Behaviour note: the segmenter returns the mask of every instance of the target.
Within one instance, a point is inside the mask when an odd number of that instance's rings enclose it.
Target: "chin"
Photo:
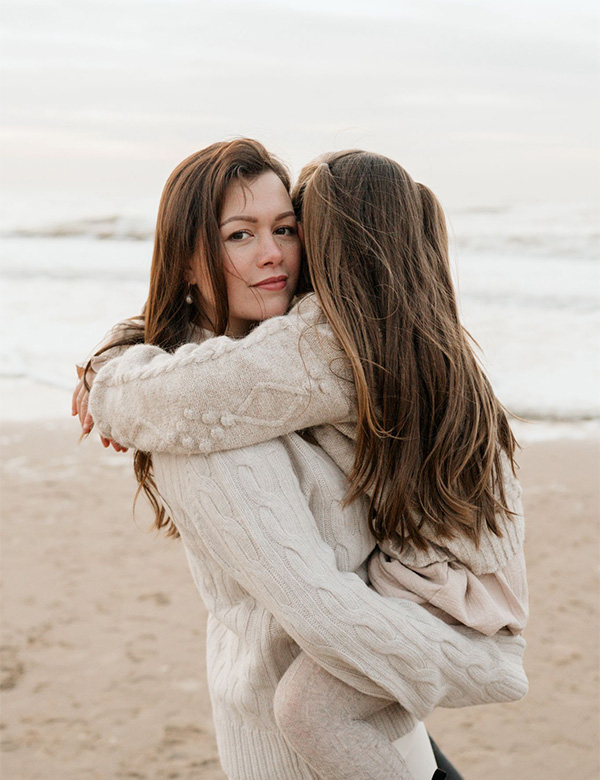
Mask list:
[[[261,319],[267,319],[285,314],[288,310],[292,299],[284,299],[276,301],[271,301],[265,304],[264,308],[261,313]]]

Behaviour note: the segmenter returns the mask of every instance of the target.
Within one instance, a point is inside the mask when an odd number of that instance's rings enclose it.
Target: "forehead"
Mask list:
[[[288,210],[291,206],[291,200],[288,192],[283,183],[274,172],[268,171],[251,180],[236,180],[230,183],[226,189],[221,216],[222,220],[238,215],[255,216],[266,215],[273,211],[277,213]]]

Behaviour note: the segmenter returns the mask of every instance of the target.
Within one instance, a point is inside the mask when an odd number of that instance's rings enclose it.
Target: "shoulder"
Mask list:
[[[440,540],[435,525],[425,519],[421,523],[421,532],[429,544],[426,550],[419,549],[406,540],[402,546],[400,536],[395,536],[380,545],[384,552],[411,568],[417,568],[436,563],[459,561],[477,576],[496,573],[502,569],[522,551],[525,537],[525,524],[521,499],[522,491],[520,484],[513,472],[507,456],[502,452],[501,459],[502,479],[505,491],[506,505],[511,514],[507,516],[498,512],[496,519],[500,532],[499,536],[488,529],[484,530],[478,544],[464,534],[448,540]]]

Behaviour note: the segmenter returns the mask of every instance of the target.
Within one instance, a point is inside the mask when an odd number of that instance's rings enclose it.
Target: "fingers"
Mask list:
[[[85,433],[92,429],[91,428],[90,420],[92,424],[93,422],[88,412],[89,392],[82,381],[80,384],[79,390],[77,396],[77,409],[81,426]],[[86,427],[86,422],[88,423]]]
[[[124,453],[128,451],[128,448],[121,446],[120,444],[100,435],[101,442],[104,447],[107,448],[111,445],[116,452],[122,452]]]
[[[77,383],[74,390],[72,398],[72,412],[73,416],[80,414],[80,409],[82,401],[88,393],[82,378]]]
[[[82,429],[84,433],[89,433],[92,429],[94,425],[93,419],[90,413],[86,412],[86,415],[82,424]],[[87,403],[86,405],[86,409],[87,411]]]
[[[72,416],[77,416],[78,414],[77,403],[78,392],[80,383],[79,382],[76,386],[72,396]]]
[[[85,385],[83,377],[81,377],[76,386],[72,398],[72,416],[78,416],[82,429],[82,435],[87,435],[92,429],[94,424],[93,419],[88,410],[89,396],[89,392]],[[95,376],[94,372],[89,371],[88,374],[88,384],[92,383]]]
[[[88,400],[89,394],[86,388],[82,387],[78,395],[78,412],[80,423],[85,433],[85,421],[88,414]]]
[[[75,388],[72,398],[72,416],[79,416],[80,423],[82,428],[82,438],[90,433],[94,425],[93,419],[88,410],[89,392],[84,384],[83,371],[78,368],[78,374],[80,378]],[[128,448],[124,447],[117,443],[101,435],[100,438],[102,444],[106,449],[111,445],[116,452],[127,452]],[[95,378],[95,372],[89,370],[87,376],[88,385],[91,387]]]
[[[84,433],[88,433],[93,425],[93,421],[88,412],[89,391],[86,386],[85,381],[87,378],[87,384],[91,389],[96,375],[94,371],[90,369],[85,377],[78,367],[78,373],[80,377],[79,381],[76,385],[72,400],[72,415],[77,414]]]

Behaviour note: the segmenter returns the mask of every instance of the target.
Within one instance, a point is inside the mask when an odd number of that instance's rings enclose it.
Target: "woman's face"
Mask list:
[[[223,248],[223,259],[230,315],[227,333],[236,337],[243,336],[255,322],[286,313],[294,293],[300,272],[301,246],[297,223],[288,192],[275,172],[266,172],[251,182],[232,182],[227,189],[219,224]]]

